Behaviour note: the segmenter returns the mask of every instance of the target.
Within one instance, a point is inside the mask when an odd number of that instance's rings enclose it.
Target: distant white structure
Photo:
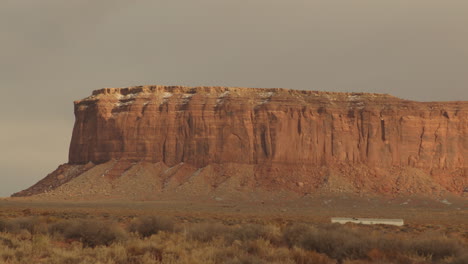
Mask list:
[[[403,219],[388,219],[368,218],[352,218],[336,217],[332,217],[331,220],[332,223],[338,223],[342,224],[349,223],[366,224],[370,225],[375,224],[382,224],[389,225],[401,226],[405,225]]]

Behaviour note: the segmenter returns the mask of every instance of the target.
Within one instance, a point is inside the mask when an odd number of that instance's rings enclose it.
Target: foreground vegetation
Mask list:
[[[446,263],[457,264],[468,263],[468,250],[466,237],[440,232],[407,233],[407,227],[369,226],[329,224],[316,225],[296,223],[292,224],[264,223],[235,223],[195,222],[191,223],[158,216],[142,216],[129,220],[90,217],[69,219],[51,216],[31,216],[29,217],[0,218],[0,263],[62,263],[66,264],[95,263],[256,263],[393,263]]]

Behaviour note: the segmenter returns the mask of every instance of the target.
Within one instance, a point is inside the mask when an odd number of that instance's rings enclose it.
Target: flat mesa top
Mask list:
[[[134,97],[155,95],[162,94],[178,95],[188,97],[196,94],[205,96],[226,97],[264,97],[291,98],[310,100],[321,99],[331,101],[348,101],[352,102],[367,101],[380,101],[388,103],[413,103],[418,101],[402,99],[388,94],[357,92],[334,92],[310,90],[303,90],[280,88],[256,88],[234,87],[212,86],[196,86],[194,87],[184,86],[146,85],[142,86],[134,86],[123,88],[104,88],[92,91],[92,95],[80,101],[87,100],[91,100],[105,96],[129,96]],[[464,106],[468,104],[468,101],[446,101],[444,102],[420,102],[429,105],[453,105]]]
[[[139,93],[156,93],[160,92],[183,93],[218,93],[231,92],[239,95],[255,93],[263,93],[268,92],[277,94],[316,95],[333,95],[338,96],[349,95],[373,97],[384,97],[397,98],[388,94],[387,94],[356,92],[333,92],[323,91],[301,90],[281,88],[257,88],[235,87],[211,86],[197,86],[193,87],[185,86],[175,86],[153,85],[146,85],[144,86],[135,86],[123,88],[104,88],[93,91],[92,95],[107,94],[121,94],[123,95]]]
[[[404,220],[402,219],[392,219],[374,218],[359,218],[335,217],[330,218],[333,220],[337,220],[354,221],[367,221],[376,222],[380,221],[391,222],[401,222]]]
[[[81,100],[74,101],[75,105],[88,105],[97,102],[102,102],[117,103],[117,105],[128,105],[137,100],[155,101],[161,103],[186,104],[191,101],[198,102],[208,102],[218,106],[230,100],[240,100],[256,105],[282,104],[305,105],[310,104],[337,105],[344,103],[349,104],[357,108],[363,107],[366,102],[381,104],[399,105],[400,104],[413,104],[413,101],[405,100],[386,94],[366,93],[359,92],[353,93],[314,91],[310,90],[299,90],[279,88],[252,88],[232,87],[210,86],[188,87],[182,86],[170,86],[152,85],[150,86],[136,86],[124,88],[105,88],[93,91],[92,95]]]

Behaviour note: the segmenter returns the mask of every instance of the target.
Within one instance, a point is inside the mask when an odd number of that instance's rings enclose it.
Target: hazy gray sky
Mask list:
[[[468,1],[464,0],[256,0],[221,1],[217,0],[40,0],[0,0],[0,84],[3,100],[0,106],[1,127],[0,132],[0,196],[5,196],[30,186],[67,160],[69,143],[74,119],[72,101],[88,96],[94,89],[105,87],[119,87],[148,84],[177,85],[211,85],[257,87],[277,87],[312,90],[377,92],[420,101],[435,100],[468,100]]]

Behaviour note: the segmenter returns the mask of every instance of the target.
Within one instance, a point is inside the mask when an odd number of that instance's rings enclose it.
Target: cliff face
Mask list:
[[[121,89],[108,88],[95,91],[91,97],[75,102],[75,112],[76,120],[70,150],[69,162],[73,164],[102,163],[113,159],[144,160],[154,162],[162,161],[169,166],[184,162],[201,168],[211,163],[227,163],[257,164],[268,163],[328,165],[336,163],[361,163],[376,167],[405,166],[421,168],[427,170],[464,168],[468,150],[468,102],[422,103],[402,100],[388,95],[374,94],[313,92],[281,89],[258,89],[211,87],[200,87],[194,88],[152,86]]]
[[[114,164],[102,175],[112,173],[111,179],[117,178],[136,164],[161,164],[169,169],[183,167],[185,172],[178,176],[180,184],[196,176],[204,175],[203,181],[213,188],[233,177],[241,180],[236,188],[258,187],[286,189],[307,194],[321,188],[354,191],[364,190],[382,193],[406,193],[434,191],[448,191],[460,194],[468,183],[465,160],[468,156],[468,102],[413,102],[382,94],[316,92],[281,89],[260,89],[213,87],[143,86],[127,88],[108,88],[94,91],[92,96],[75,102],[75,113],[76,119],[70,148],[69,165],[104,164],[117,160],[121,169],[116,170]],[[158,169],[157,176],[167,183],[169,173]],[[233,163],[238,170],[228,170]]]

